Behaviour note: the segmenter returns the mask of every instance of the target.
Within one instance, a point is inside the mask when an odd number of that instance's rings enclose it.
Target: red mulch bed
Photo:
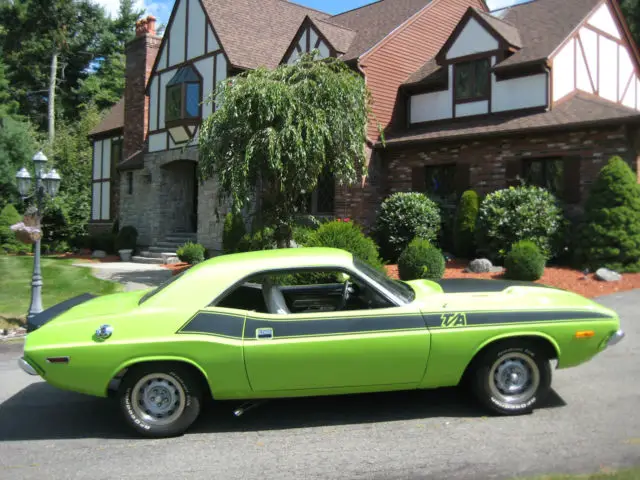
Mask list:
[[[168,264],[162,265],[163,267],[172,271],[172,275],[174,276],[179,274],[187,270],[191,267],[191,265],[187,263],[179,263],[175,264]]]
[[[589,274],[586,278],[582,272],[566,267],[546,267],[543,277],[535,283],[538,283],[574,292],[589,298],[593,298],[618,292],[640,289],[640,274],[624,274],[621,282],[604,282],[597,280],[593,274]],[[469,262],[459,260],[447,262],[444,278],[468,278],[503,279],[503,273],[492,273],[476,274],[463,272]],[[398,270],[397,265],[390,265],[386,269],[392,278],[398,278]]]

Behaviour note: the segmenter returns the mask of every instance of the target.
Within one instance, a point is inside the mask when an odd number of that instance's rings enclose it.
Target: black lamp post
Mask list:
[[[40,221],[44,206],[45,194],[52,198],[56,196],[60,187],[61,179],[60,175],[53,169],[47,173],[43,171],[48,160],[43,152],[38,152],[33,158],[35,177],[35,187],[33,192],[30,196],[32,177],[24,166],[16,175],[18,190],[23,200],[35,195],[36,205],[36,218]],[[41,292],[43,283],[42,279],[40,262],[41,242],[39,238],[35,245],[34,265],[32,279],[31,303],[29,308],[28,319],[32,318],[43,311]]]

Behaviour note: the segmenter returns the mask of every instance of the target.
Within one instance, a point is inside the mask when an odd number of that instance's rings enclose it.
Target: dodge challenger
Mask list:
[[[20,368],[56,387],[99,397],[115,397],[125,420],[139,434],[156,438],[182,435],[196,421],[206,400],[239,400],[248,405],[274,398],[334,395],[468,385],[479,403],[501,415],[529,414],[549,393],[553,370],[580,366],[624,337],[617,313],[577,294],[533,283],[469,279],[396,281],[342,250],[321,248],[301,248],[225,255],[205,261],[153,289],[102,296],[82,295],[49,308],[29,321],[23,355],[19,360]]]

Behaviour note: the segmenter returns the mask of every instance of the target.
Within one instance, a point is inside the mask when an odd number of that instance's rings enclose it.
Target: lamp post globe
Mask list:
[[[61,182],[61,177],[54,168],[50,172],[44,175],[43,180],[45,190],[50,197],[55,197],[59,190]]]
[[[20,194],[23,198],[27,196],[31,188],[31,176],[25,166],[18,171],[16,175],[17,187]]]
[[[42,151],[37,152],[32,159],[35,169],[35,174],[36,178],[42,178],[44,170],[44,167],[48,161],[47,157],[46,157]]]

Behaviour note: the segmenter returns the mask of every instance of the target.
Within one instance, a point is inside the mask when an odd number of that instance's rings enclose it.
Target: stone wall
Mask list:
[[[127,172],[122,172],[120,186],[120,226],[130,225],[134,226],[138,231],[138,243],[142,246],[151,246],[156,239],[153,234],[154,214],[159,214],[159,210],[154,212],[154,207],[152,191],[152,179],[145,170],[136,170],[131,171],[133,178],[133,186],[132,193],[129,194],[128,189]]]

